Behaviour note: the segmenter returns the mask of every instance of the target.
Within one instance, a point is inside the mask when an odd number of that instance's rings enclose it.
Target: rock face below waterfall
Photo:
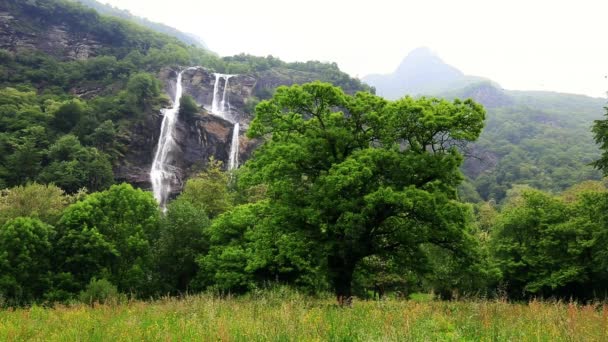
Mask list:
[[[173,186],[174,192],[179,192],[187,178],[203,170],[211,157],[222,161],[227,168],[229,158],[233,129],[233,121],[240,122],[239,157],[241,165],[249,158],[261,141],[246,139],[245,134],[253,117],[253,108],[260,99],[269,98],[277,86],[311,82],[318,79],[318,75],[308,72],[288,70],[269,70],[252,75],[235,75],[230,77],[226,91],[227,101],[230,105],[230,117],[226,119],[210,114],[216,77],[211,70],[204,68],[196,68],[184,72],[182,82],[184,95],[191,96],[201,108],[199,114],[190,120],[179,118],[176,128],[176,139],[179,149],[175,155],[177,180]],[[145,189],[151,188],[149,177],[149,172],[159,136],[163,116],[159,113],[148,117],[134,128],[127,154],[115,171],[117,180],[125,181]],[[174,99],[178,70],[167,68],[159,72],[159,77],[163,83],[165,92]],[[224,80],[218,83],[218,93],[224,94]],[[352,93],[359,89],[346,87],[345,91]]]
[[[248,123],[252,118],[249,108],[249,104],[254,101],[253,92],[257,82],[256,78],[248,75],[234,75],[229,78],[226,94],[227,101],[230,106],[231,119],[243,123]],[[198,68],[184,73],[184,79],[183,84],[185,93],[193,97],[199,106],[206,108],[209,112],[211,108],[213,97],[213,93],[216,80],[215,76],[210,70],[203,68]],[[218,92],[223,95],[225,83],[223,78],[218,85]]]
[[[200,113],[192,118],[187,119],[179,117],[175,130],[175,137],[178,147],[174,157],[175,163],[176,181],[172,186],[174,192],[179,192],[187,178],[203,170],[211,157],[228,165],[234,124],[230,121],[211,114],[209,110],[213,96],[215,77],[211,71],[201,68],[184,72],[182,83],[185,95],[193,97],[200,107]],[[115,171],[118,180],[125,181],[145,189],[150,189],[149,171],[158,140],[163,117],[160,113],[148,117],[134,129],[129,148],[123,162]],[[253,99],[252,95],[256,82],[254,76],[238,75],[230,78],[226,92],[230,105],[232,118],[240,123],[239,161],[243,162],[249,158],[255,147],[260,143],[256,140],[249,140],[244,135],[253,115],[247,110],[249,101]],[[165,91],[173,98],[175,94],[177,70],[165,69],[159,75],[164,84]],[[220,82],[221,86],[218,91],[223,94],[223,82]]]

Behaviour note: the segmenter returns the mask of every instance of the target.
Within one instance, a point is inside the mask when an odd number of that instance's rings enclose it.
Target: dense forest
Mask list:
[[[133,15],[129,11],[120,9],[94,0],[72,0],[80,3],[95,10],[101,14],[125,19],[146,27],[154,31],[175,37],[187,45],[193,45],[200,48],[209,50],[207,46],[203,40],[195,35],[182,32],[172,27],[159,23],[153,22],[144,18]]]
[[[544,94],[545,110],[533,109],[538,97],[509,94],[516,107],[481,105],[469,88],[439,97],[410,97],[388,100],[374,94],[374,89],[341,71],[335,63],[307,62],[286,63],[277,58],[242,55],[223,57],[121,18],[105,16],[70,0],[10,0],[0,3],[0,12],[9,13],[14,23],[0,30],[0,249],[0,306],[102,300],[109,294],[141,298],[209,291],[222,295],[246,293],[275,284],[287,285],[311,294],[333,292],[341,304],[348,304],[352,296],[392,295],[405,297],[414,292],[433,292],[443,299],[467,296],[505,297],[514,301],[532,298],[605,299],[608,289],[608,186],[601,176],[608,174],[608,120],[586,115],[588,101],[575,96],[556,99]],[[160,72],[197,65],[222,73],[289,77],[291,84],[255,91],[247,136],[260,142],[250,159],[238,170],[228,171],[222,161],[211,159],[203,171],[186,181],[180,194],[163,211],[148,190],[116,182],[114,173],[129,151],[136,127],[172,104]],[[77,32],[76,43],[50,45],[32,38],[54,24],[67,35]],[[181,116],[198,115],[198,106],[185,96]],[[470,159],[490,155],[497,160],[491,168],[475,166]],[[80,52],[69,54],[74,44]]]
[[[601,117],[601,108],[605,101],[578,95],[552,93],[505,91],[490,83],[485,82],[446,94],[448,98],[457,97],[470,97],[479,98],[485,105],[489,113],[485,128],[479,139],[472,148],[470,152],[472,158],[468,160],[463,169],[476,193],[469,192],[468,199],[472,201],[478,201],[477,195],[486,200],[503,201],[509,189],[517,185],[528,185],[534,188],[555,193],[561,192],[574,185],[585,181],[601,179],[601,173],[590,164],[599,157],[599,151],[593,140],[591,129],[592,122]]]

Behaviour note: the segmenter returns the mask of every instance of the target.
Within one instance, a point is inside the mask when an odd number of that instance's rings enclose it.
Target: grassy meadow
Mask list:
[[[527,304],[512,304],[500,301],[469,301],[447,302],[424,300],[411,300],[355,301],[352,308],[338,308],[330,298],[314,299],[301,295],[262,294],[257,296],[221,299],[210,295],[192,296],[180,299],[170,298],[151,302],[133,301],[121,304],[88,306],[84,305],[8,309],[0,311],[0,341],[261,341],[265,340],[278,341],[608,341],[608,304],[582,305],[573,303],[533,301]]]

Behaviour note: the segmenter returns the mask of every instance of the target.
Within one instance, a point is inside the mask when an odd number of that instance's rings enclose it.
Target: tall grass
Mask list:
[[[32,340],[37,341],[160,341],[265,341],[537,341],[608,341],[608,305],[581,305],[574,303],[533,301],[527,304],[511,304],[501,301],[474,301],[452,302],[426,301],[355,301],[353,308],[340,308],[329,298],[311,298],[299,294],[274,291],[236,298],[220,298],[209,295],[192,296],[180,299],[168,298],[152,302],[135,301],[123,304],[90,306],[84,305],[12,309],[0,311],[0,341]]]

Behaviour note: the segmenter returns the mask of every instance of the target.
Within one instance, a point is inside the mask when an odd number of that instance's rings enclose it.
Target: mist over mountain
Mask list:
[[[456,68],[447,64],[428,48],[418,48],[409,53],[391,75],[367,75],[363,80],[375,88],[378,94],[389,99],[396,99],[406,96],[435,96],[451,99],[465,99],[470,98],[483,105],[487,110],[486,126],[478,141],[470,146],[469,155],[462,169],[468,180],[462,188],[462,194],[468,201],[487,200],[502,201],[507,195],[507,191],[517,185],[526,185],[549,191],[560,192],[577,183],[587,180],[598,180],[602,175],[589,164],[599,156],[599,151],[593,140],[590,128],[594,121],[602,117],[605,99],[586,96],[545,91],[516,91],[504,89],[497,83],[486,78],[466,75]]]
[[[377,94],[389,99],[397,99],[407,94],[411,95],[434,94],[456,88],[460,88],[472,83],[484,80],[483,78],[466,75],[456,68],[447,64],[427,47],[420,47],[410,52],[403,60],[393,73],[384,75],[376,74],[369,75],[364,77],[363,81],[375,87]]]
[[[404,303],[409,294],[438,294],[440,299],[474,298],[527,299],[545,298],[599,302],[608,291],[608,178],[608,129],[604,99],[545,91],[510,91],[483,77],[468,76],[426,48],[413,50],[392,74],[365,77],[380,93],[326,61],[286,62],[272,56],[261,57],[245,54],[221,57],[187,34],[90,0],[1,0],[0,5],[0,310],[28,313],[30,305],[66,304],[67,310],[107,308],[157,298],[175,307],[166,297],[206,293],[216,307],[232,300],[223,296],[253,293],[249,300],[260,300],[260,308],[288,298],[289,288],[319,296],[320,305],[327,306],[327,293],[333,291],[340,306],[352,306],[352,297],[375,299],[367,307],[376,307],[384,291]],[[177,16],[192,8],[168,4]],[[497,67],[514,70],[508,63],[486,58]],[[468,340],[484,340],[483,336],[457,335]],[[233,14],[208,11],[221,19]],[[304,295],[296,294],[293,302],[307,301]],[[266,300],[262,291],[277,291]],[[296,47],[305,42],[289,36]],[[384,336],[366,333],[361,339]],[[101,336],[96,326],[91,336]]]
[[[146,18],[139,17],[134,15],[127,10],[120,9],[107,4],[105,4],[95,0],[71,0],[82,4],[95,10],[101,14],[118,17],[146,27],[159,33],[163,33],[175,37],[184,43],[189,45],[193,45],[200,48],[208,50],[208,47],[202,38],[192,33],[186,33],[164,24],[151,21]]]
[[[95,1],[39,0],[32,1],[8,0],[0,3],[0,98],[17,97],[18,110],[10,107],[0,121],[0,132],[5,136],[0,141],[0,188],[16,186],[28,181],[52,182],[69,191],[85,186],[93,191],[105,188],[116,181],[124,181],[145,189],[150,189],[150,170],[163,119],[161,109],[170,107],[175,93],[178,72],[190,66],[200,66],[185,73],[183,78],[184,102],[190,100],[190,120],[179,120],[174,136],[181,150],[172,157],[173,172],[179,176],[173,188],[178,193],[186,179],[203,169],[211,157],[227,166],[235,132],[244,134],[257,103],[271,97],[277,86],[308,83],[318,80],[332,83],[351,93],[370,88],[339,70],[335,63],[323,63],[315,61],[287,63],[271,56],[259,57],[244,54],[223,58],[184,39],[184,33],[170,27],[152,23],[152,29],[142,25],[151,22]],[[79,160],[78,175],[67,175],[67,171],[56,171],[70,160],[55,161],[47,150],[61,141],[80,145],[92,155],[98,154],[98,158],[89,158],[104,165],[87,168],[81,164],[94,162]],[[32,148],[31,165],[11,161],[21,155],[19,148],[34,138],[20,130],[38,126],[44,138]],[[230,119],[209,113],[220,88],[230,109]],[[256,144],[243,138],[238,149],[241,163],[248,158]],[[95,142],[95,132],[102,131],[116,137],[101,140],[112,142],[112,149]],[[103,169],[103,182],[88,184],[92,173]],[[217,73],[230,74],[230,83],[218,84]],[[27,112],[32,105],[35,111],[50,117],[43,120]],[[14,116],[21,118],[21,110],[24,120],[16,125]],[[234,121],[238,121],[242,130],[234,129]],[[72,118],[64,123],[62,114]]]

